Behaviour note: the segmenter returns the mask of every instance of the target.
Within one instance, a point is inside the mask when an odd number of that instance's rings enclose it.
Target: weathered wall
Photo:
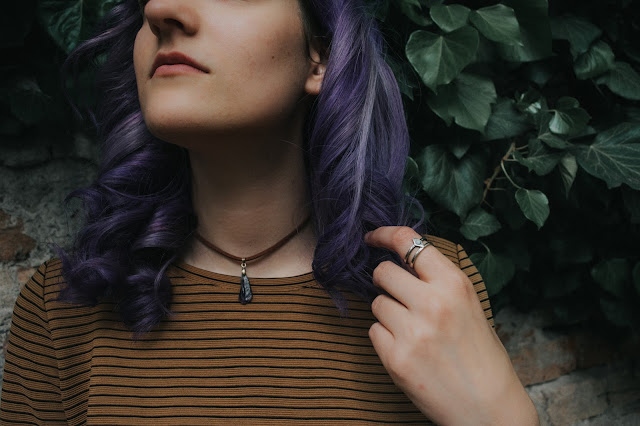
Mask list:
[[[496,313],[496,330],[510,355],[519,376],[535,403],[543,425],[639,425],[640,419],[640,339],[636,338],[615,347],[587,330],[579,329],[562,332],[548,330],[550,316],[541,311],[525,315],[508,308]],[[66,147],[42,143],[29,148],[5,141],[0,141],[0,344],[5,344],[14,302],[22,285],[26,282],[40,264],[51,257],[53,253],[48,244],[54,242],[64,246],[78,223],[70,211],[65,211],[63,197],[73,189],[87,184],[96,173],[95,148],[85,138],[77,136]],[[0,366],[4,363],[4,354],[1,355]]]

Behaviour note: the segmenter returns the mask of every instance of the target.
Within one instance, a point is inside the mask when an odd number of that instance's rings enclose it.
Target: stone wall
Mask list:
[[[550,331],[550,316],[544,312],[535,312],[525,315],[507,307],[496,314],[496,330],[512,359],[515,369],[537,407],[542,425],[640,425],[640,338],[632,338],[620,345],[614,345],[583,329]],[[96,154],[94,146],[81,136],[77,136],[66,146],[39,144],[27,148],[7,141],[0,142],[0,342],[4,347],[10,322],[13,305],[21,287],[35,271],[38,266],[53,255],[49,243],[66,244],[78,223],[72,207],[66,211],[63,202],[64,196],[73,189],[88,184],[96,172]],[[0,366],[4,363],[4,354],[1,355]]]

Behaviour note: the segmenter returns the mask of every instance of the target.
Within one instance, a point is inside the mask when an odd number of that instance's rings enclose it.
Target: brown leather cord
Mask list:
[[[245,262],[251,261],[271,253],[281,247],[300,231],[309,221],[312,215],[308,215],[305,220],[288,235],[274,245],[252,256],[244,257],[235,256],[222,250],[207,240],[200,234],[196,231],[194,235],[202,244],[214,251],[226,257],[236,261]]]

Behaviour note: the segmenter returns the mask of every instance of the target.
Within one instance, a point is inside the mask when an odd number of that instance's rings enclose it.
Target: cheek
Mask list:
[[[266,101],[280,97],[300,96],[303,94],[308,65],[304,43],[300,42],[304,36],[296,32],[279,30],[265,33],[270,34],[267,38],[262,33],[259,43],[255,40],[237,48],[236,52],[242,52],[243,64],[239,64],[239,70],[238,77],[243,79],[245,85],[249,87],[253,95]],[[237,84],[243,84],[240,80]]]
[[[133,63],[139,95],[142,95],[141,90],[149,78],[148,74],[154,59],[153,35],[143,28],[137,33],[134,43],[133,52]]]

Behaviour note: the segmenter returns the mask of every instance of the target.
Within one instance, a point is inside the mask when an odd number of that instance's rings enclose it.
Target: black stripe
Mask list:
[[[3,392],[7,391],[11,393],[17,393],[10,391],[4,387],[5,384],[11,384],[20,387],[29,392],[35,392],[55,395],[56,397],[60,396],[60,392],[46,390],[36,389],[28,386],[27,387],[25,383],[38,383],[42,383],[51,385],[51,383],[46,381],[38,380],[31,380],[27,378],[24,383],[8,379],[3,379]]]
[[[309,417],[273,416],[264,416],[230,415],[226,416],[222,415],[181,415],[177,416],[173,415],[153,415],[129,414],[124,418],[149,419],[183,419],[187,418],[194,419],[199,418],[208,420],[213,419],[254,420],[274,420],[323,421],[362,421],[362,417]],[[395,423],[402,424],[414,423],[431,425],[433,423],[427,420],[420,420],[410,421],[402,420],[400,421],[386,420],[365,419],[366,422],[374,423],[395,424]],[[96,415],[88,415],[89,418],[111,418],[115,416]],[[410,415],[416,412],[409,412]]]
[[[33,372],[41,375],[47,377],[58,380],[58,376],[43,374],[40,370],[36,370],[13,363],[9,358],[5,361],[5,365],[4,372],[6,377],[7,374],[11,375],[12,374],[16,377],[21,379],[25,376],[20,373],[24,370]],[[51,381],[41,380],[32,377],[25,377],[30,382],[48,384],[54,386]],[[7,365],[14,367],[11,369],[7,369]]]
[[[239,341],[248,340],[266,341],[270,340],[285,341],[296,341],[326,343],[336,345],[347,345],[351,347],[371,347],[371,344],[358,344],[351,342],[340,342],[331,340],[307,338],[301,337],[297,338],[277,337],[244,337],[240,332],[253,331],[263,332],[268,331],[300,333],[312,333],[319,334],[323,336],[344,336],[359,339],[369,340],[368,336],[346,335],[348,334],[322,332],[322,331],[309,330],[266,328],[233,328],[231,329],[213,329],[191,330],[194,331],[216,331],[220,332],[229,331],[235,331],[239,332],[238,336],[230,337],[206,337],[180,338],[162,339],[164,338],[151,339],[145,338],[138,342],[163,342],[167,343],[174,342],[188,342],[209,341],[211,342],[223,340],[235,340]],[[106,341],[118,341],[131,342],[130,339],[111,336],[104,336],[100,338]],[[78,342],[59,348],[60,351],[79,346],[82,344]],[[162,350],[164,349],[159,347],[152,349]],[[93,342],[93,339],[85,343]],[[181,334],[185,330],[180,330]],[[215,348],[219,350],[224,348]]]
[[[133,361],[164,361],[169,360],[177,362],[184,360],[188,361],[203,360],[200,358],[170,357],[172,358],[151,357],[137,358],[114,355],[95,355],[92,360],[96,361],[102,358],[111,359],[119,359]],[[381,365],[379,362],[375,363],[367,363],[363,362],[347,361],[336,359],[317,357],[295,358],[300,361],[326,361],[332,363],[340,363],[354,365],[377,366]],[[278,356],[266,356],[245,355],[239,358],[236,354],[229,356],[216,356],[215,360],[232,359],[236,360],[241,359],[266,359],[291,360],[291,358]],[[389,375],[385,372],[380,373],[372,372],[364,372],[340,369],[331,367],[315,367],[305,366],[304,369],[317,369],[343,371],[353,373],[380,375]],[[164,369],[167,367],[151,367],[157,369]],[[99,367],[98,363],[94,362],[94,367]],[[301,367],[288,367],[300,369]],[[187,368],[183,364],[181,368]],[[231,366],[224,368],[233,368]],[[273,367],[276,368],[284,368],[282,367]],[[139,368],[144,368],[140,366]]]
[[[385,401],[371,400],[361,398],[340,396],[317,396],[309,397],[286,395],[288,396],[278,396],[259,394],[249,394],[236,396],[230,395],[195,395],[191,394],[187,395],[132,395],[92,393],[92,398],[97,398],[101,397],[108,398],[125,398],[129,402],[135,402],[135,399],[148,400],[155,400],[183,398],[187,397],[195,400],[199,399],[230,400],[234,400],[253,399],[258,398],[274,400],[283,400],[282,402],[293,400],[304,400],[310,403],[317,403],[323,400],[335,400],[335,403],[341,403],[338,401],[355,401],[369,403],[373,405],[384,405]],[[396,401],[386,402],[386,404],[395,405],[403,405],[414,406],[409,400],[404,401]],[[235,408],[235,406],[225,406],[228,408]],[[223,408],[224,406],[216,406],[216,408]],[[201,406],[206,409],[209,406]],[[394,409],[394,413],[399,412]],[[280,407],[285,409],[288,407]],[[92,404],[92,407],[97,405]],[[175,405],[179,407],[182,405]]]
[[[349,382],[360,383],[370,385],[391,386],[395,386],[387,373],[366,372],[330,367],[304,367],[304,369],[310,370],[336,371],[364,375],[372,375],[386,377],[389,381],[382,382],[352,378],[348,378],[332,376],[312,376],[314,377],[259,374],[249,375],[245,374],[239,375],[194,376],[166,376],[147,378],[138,376],[117,374],[93,374],[92,377],[97,378],[145,379],[150,380],[169,380],[192,379],[213,380],[253,378],[286,379],[293,379],[298,381],[317,380],[334,380],[344,382]],[[211,367],[191,366],[161,367],[140,367],[134,366],[98,365],[95,367],[100,367],[118,369],[151,370],[157,371],[162,370],[211,370]],[[281,367],[269,366],[241,365],[243,366],[225,367],[218,368],[218,370],[240,369],[246,371],[253,369],[270,369],[299,370],[303,367],[283,366]]]
[[[329,390],[336,390],[354,392],[367,393],[379,395],[405,395],[402,391],[398,390],[394,392],[377,391],[364,389],[351,388],[339,386],[305,386],[263,385],[235,385],[213,386],[177,386],[160,385],[156,386],[148,385],[141,386],[118,384],[109,384],[100,383],[91,385],[92,389],[103,388],[115,388],[142,389],[146,390],[157,389],[183,389],[187,390],[196,389],[238,389],[251,388],[272,389],[305,390],[316,390],[320,389]],[[252,376],[246,375],[242,378],[256,379],[273,378],[293,379],[304,380],[303,381],[320,379],[316,377],[277,376]],[[196,380],[215,379],[223,379],[220,377],[215,376],[213,377],[179,377],[179,379],[192,379]],[[393,383],[377,383],[383,386],[389,386]],[[161,377],[157,377],[156,380],[168,380],[168,378]],[[116,376],[103,375],[102,377],[111,377],[115,378]],[[135,379],[145,379],[140,377],[131,377]],[[370,382],[365,382],[368,384],[374,384]],[[93,394],[97,395],[106,396],[101,394]],[[120,375],[116,377],[122,378]],[[123,396],[118,394],[117,396]]]
[[[226,409],[230,410],[245,409],[276,409],[280,410],[284,409],[293,410],[337,410],[344,411],[344,410],[360,412],[381,413],[388,413],[388,411],[361,408],[341,407],[337,406],[305,407],[274,405],[275,406],[258,404],[244,405],[236,405],[231,407],[223,405],[155,405],[151,407],[129,404],[105,404],[92,404],[91,408],[107,408],[111,407],[139,409],[151,409],[153,410],[165,408],[202,409]],[[409,411],[394,410],[393,414],[413,414],[417,412],[417,409]]]

